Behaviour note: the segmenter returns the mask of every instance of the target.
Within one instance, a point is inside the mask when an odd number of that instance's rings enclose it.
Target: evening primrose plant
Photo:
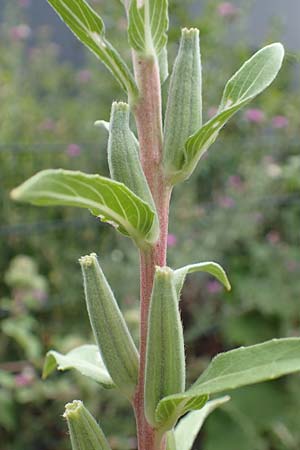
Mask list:
[[[106,66],[127,95],[127,102],[113,102],[109,123],[101,120],[96,123],[108,131],[108,162],[111,178],[59,169],[41,171],[12,191],[12,198],[38,206],[59,205],[85,208],[102,221],[110,224],[120,233],[132,239],[140,255],[140,329],[139,350],[136,346],[113,293],[95,253],[80,258],[87,309],[96,344],[81,346],[64,355],[52,350],[47,355],[44,368],[44,378],[56,369],[65,370],[72,368],[91,378],[104,388],[117,390],[125,396],[132,405],[136,421],[138,450],[189,450],[206,417],[216,408],[228,401],[229,397],[214,398],[215,394],[274,378],[300,370],[300,338],[277,339],[249,347],[241,348],[217,355],[207,368],[191,386],[186,385],[185,349],[180,311],[180,295],[187,275],[197,271],[207,272],[230,290],[230,284],[224,269],[216,262],[198,262],[175,269],[168,267],[166,261],[169,206],[173,187],[191,176],[201,158],[212,145],[228,120],[271,84],[281,68],[285,49],[278,43],[268,45],[252,56],[232,77],[225,86],[217,114],[206,123],[202,124],[202,83],[199,32],[196,28],[182,30],[178,53],[171,72],[166,107],[162,108],[161,89],[164,82],[169,78],[167,50],[168,10],[167,0],[123,0],[128,26],[128,39],[132,54],[133,73],[106,37],[104,24],[100,16],[83,0],[47,0],[71,30]],[[73,450],[109,450],[110,446],[100,427],[80,400],[67,404],[64,416],[68,423]],[[129,127],[133,116],[137,134]]]

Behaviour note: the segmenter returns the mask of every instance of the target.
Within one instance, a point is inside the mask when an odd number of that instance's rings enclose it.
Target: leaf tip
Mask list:
[[[230,283],[228,278],[226,276],[225,284],[225,288],[226,288],[229,293],[232,289],[231,283]]]
[[[55,370],[57,363],[56,365],[56,361],[52,351],[49,351],[46,355],[42,372],[42,380],[43,380],[47,379],[50,374]]]
[[[19,200],[20,198],[20,192],[19,188],[17,188],[13,189],[10,193],[10,198],[15,201]]]

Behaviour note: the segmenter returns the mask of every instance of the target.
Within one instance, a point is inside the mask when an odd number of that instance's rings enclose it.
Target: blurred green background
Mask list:
[[[80,344],[93,342],[85,309],[78,257],[93,251],[97,251],[134,335],[138,339],[138,297],[137,254],[131,243],[85,212],[70,208],[39,208],[13,204],[8,197],[9,190],[34,173],[44,168],[61,167],[107,175],[106,151],[107,135],[92,124],[98,119],[108,120],[111,101],[125,98],[108,73],[58,21],[44,0],[1,1],[0,50],[0,180],[1,221],[0,235],[0,450],[65,450],[71,448],[62,416],[65,402],[81,398],[100,420],[113,449],[127,450],[136,448],[134,419],[127,403],[114,392],[101,390],[96,384],[71,372],[56,374],[42,382],[41,375],[44,354],[51,348],[64,352]],[[299,7],[298,0],[264,1],[261,11],[266,13],[262,21],[258,2],[242,0],[231,3],[212,0],[195,4],[190,0],[173,0],[171,4],[171,19],[169,63],[174,61],[181,26],[196,26],[200,28],[204,76],[204,110],[206,119],[214,113],[227,78],[258,48],[272,41],[283,40],[287,47],[285,64],[276,82],[246,110],[232,120],[198,168],[191,180],[175,189],[171,212],[169,242],[169,265],[175,267],[203,260],[216,260],[224,265],[234,288],[228,295],[217,282],[205,275],[191,276],[185,285],[181,309],[185,332],[189,380],[193,381],[216,353],[236,346],[256,343],[270,338],[299,335],[300,315],[300,256],[299,251],[300,207],[300,154],[299,150],[300,110],[298,29],[285,20],[282,11]],[[232,401],[210,417],[194,447],[199,450],[295,450],[300,449],[300,376],[295,374],[282,380],[242,389],[232,395]],[[121,4],[117,0],[108,2],[94,0],[92,5],[102,13],[111,39],[127,59],[130,55],[125,43],[126,25]]]

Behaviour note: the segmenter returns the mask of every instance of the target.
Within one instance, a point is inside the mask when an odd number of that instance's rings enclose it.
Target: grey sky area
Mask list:
[[[282,35],[281,39],[288,49],[296,52],[300,52],[300,0],[257,0],[253,1],[248,2],[253,4],[250,9],[249,23],[248,28],[249,38],[253,39],[253,43],[259,43],[265,34],[271,19],[276,17],[280,19],[282,26]]]

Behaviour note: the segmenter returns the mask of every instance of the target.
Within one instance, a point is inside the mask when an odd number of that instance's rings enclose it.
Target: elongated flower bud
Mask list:
[[[176,182],[176,174],[181,170],[185,157],[185,143],[188,137],[201,127],[202,123],[202,86],[201,63],[199,40],[199,31],[194,28],[190,29],[183,29],[178,54],[174,64],[173,71],[171,77],[165,118],[164,133],[164,163],[166,174],[172,183],[174,177]]]
[[[72,447],[73,450],[110,450],[110,447],[99,425],[90,413],[85,407],[81,401],[76,400],[66,405],[64,416],[67,420]]]
[[[123,316],[119,308],[113,293],[104,275],[98,262],[96,254],[90,254],[92,255],[81,257],[80,262],[83,274],[85,294],[88,312],[93,332],[108,371],[114,382],[128,397],[131,397],[137,384],[138,370],[138,353]]]
[[[108,160],[111,177],[116,180],[123,183],[133,191],[137,195],[151,206],[155,210],[153,199],[144,173],[141,164],[139,156],[139,143],[129,127],[129,107],[126,103],[120,102],[113,102],[110,120],[110,125],[108,147]]]
[[[185,387],[185,363],[183,331],[178,306],[178,302],[174,282],[174,272],[168,267],[156,269],[155,277],[150,306],[148,328],[146,359],[145,390],[145,414],[148,421],[154,428],[157,424],[155,418],[155,410],[158,403],[163,397],[177,393],[183,392]]]

